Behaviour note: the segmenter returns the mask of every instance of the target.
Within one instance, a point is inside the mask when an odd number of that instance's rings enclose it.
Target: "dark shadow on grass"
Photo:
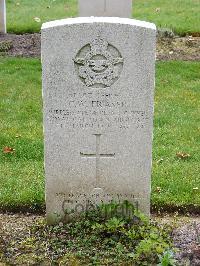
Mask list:
[[[200,208],[199,204],[198,206],[193,204],[183,205],[179,206],[170,204],[164,204],[161,206],[159,206],[155,204],[151,205],[151,213],[154,214],[167,214],[165,213],[172,215],[176,213],[176,214],[183,215],[200,215]]]
[[[192,204],[188,205],[179,206],[173,205],[168,205],[166,204],[161,206],[153,205],[151,207],[151,214],[160,215],[172,215],[176,214],[181,215],[200,215],[200,206],[196,206]],[[0,206],[0,213],[14,214],[18,213],[27,214],[27,213],[32,214],[44,215],[46,212],[45,204],[36,204],[30,205],[25,205],[5,206]]]
[[[46,209],[45,205],[39,204],[35,204],[31,205],[24,205],[6,206],[0,206],[0,213],[13,214],[19,213],[24,214],[28,214],[26,213],[33,214],[44,215],[46,211]]]

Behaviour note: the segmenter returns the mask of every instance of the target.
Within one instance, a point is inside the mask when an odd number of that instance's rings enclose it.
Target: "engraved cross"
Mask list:
[[[80,152],[81,157],[96,158],[96,186],[98,189],[100,182],[100,159],[103,158],[111,158],[115,157],[115,153],[106,154],[100,153],[100,140],[101,134],[94,134],[95,137],[96,135],[96,153],[92,154],[94,153],[88,153],[88,154]]]

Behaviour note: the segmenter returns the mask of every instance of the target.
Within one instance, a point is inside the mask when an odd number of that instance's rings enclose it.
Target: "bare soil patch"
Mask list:
[[[181,37],[167,38],[159,38],[158,36],[157,43],[157,60],[173,60],[194,61],[200,61],[200,37],[185,37],[179,38]]]
[[[157,54],[156,56],[157,60],[175,60],[196,61],[200,61],[200,37],[167,37],[169,38],[163,37],[158,36],[157,41]],[[41,47],[41,36],[38,32],[33,34],[25,34],[21,35],[9,34],[0,34],[0,54],[9,56],[32,57],[40,57]]]
[[[32,34],[25,34],[21,35],[11,34],[0,34],[0,54],[10,56],[14,56],[14,57],[18,56],[23,57],[40,57],[41,45],[41,38],[40,34],[36,33]]]
[[[43,223],[45,219],[45,216],[32,215],[28,213],[26,214],[0,214],[0,265],[36,265],[31,263],[31,256],[34,257],[34,255],[31,251],[31,243],[30,245],[29,254],[23,254],[19,252],[18,248],[18,244],[22,244],[24,240],[29,237],[30,231],[31,226],[37,223]],[[173,238],[174,246],[178,249],[175,255],[178,265],[191,265],[196,266],[200,265],[200,217],[154,217],[152,218],[160,223],[168,223],[172,225],[174,229],[173,234]],[[45,261],[44,265],[51,265],[50,262]],[[20,260],[20,264],[16,262]]]

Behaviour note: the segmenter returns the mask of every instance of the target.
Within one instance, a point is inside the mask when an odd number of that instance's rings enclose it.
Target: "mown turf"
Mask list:
[[[53,20],[77,16],[77,1],[75,0],[36,0],[32,1],[28,0],[7,0],[7,16],[8,32],[21,33],[27,33],[39,32],[41,27],[42,23]],[[37,20],[39,17],[40,21]]]
[[[0,127],[0,145],[1,149],[0,158],[0,206],[16,206],[23,205],[26,209],[26,205],[32,206],[37,205],[41,206],[44,202],[44,185],[43,162],[43,148],[42,125],[42,114],[41,110],[42,106],[41,93],[41,68],[39,60],[17,59],[5,59],[1,58],[0,63],[0,99],[0,118],[1,122]],[[14,154],[3,154],[2,149],[7,146],[15,148]]]
[[[172,0],[168,1],[164,0],[137,0],[133,1],[133,11],[133,17],[143,20],[153,22],[155,23],[157,27],[166,28],[170,29],[176,33],[180,35],[191,34],[199,36],[200,30],[200,23],[197,23],[197,21],[200,21],[200,4],[199,0]]]
[[[177,33],[182,35],[194,33],[200,33],[200,16],[200,7],[199,0],[173,0],[169,1],[157,0],[133,0],[133,8],[132,17],[135,18],[156,23],[157,27],[167,28],[171,29]],[[43,22],[70,17],[74,17],[78,15],[78,0],[42,0],[44,1],[36,0],[32,1],[28,0],[7,0],[7,16],[8,32],[22,33],[29,32],[36,32],[40,31],[41,25]],[[40,22],[35,21],[35,18],[39,18]]]
[[[199,87],[200,83],[199,78],[200,66],[200,62],[178,62],[173,61],[169,62],[157,62],[155,106],[154,135],[153,158],[152,199],[152,205],[157,208],[173,209],[174,206],[186,207],[186,211],[196,209],[200,211],[200,139],[199,134],[200,126],[200,94]],[[1,97],[0,108],[1,121],[0,128],[0,208],[13,209],[31,207],[31,209],[44,207],[44,183],[43,160],[42,112],[41,85],[41,68],[39,59],[1,58],[0,63],[0,99]],[[176,156],[178,152],[188,154],[191,156],[182,160]],[[7,146],[15,149],[14,153],[4,153],[3,150]]]
[[[154,133],[153,162],[152,203],[157,206],[185,206],[194,205],[189,210],[196,209],[200,210],[200,147],[200,96],[200,81],[199,77],[200,69],[200,63],[182,62],[159,62],[157,65],[155,105]],[[177,157],[176,153],[185,153],[190,155],[190,157],[183,159]]]

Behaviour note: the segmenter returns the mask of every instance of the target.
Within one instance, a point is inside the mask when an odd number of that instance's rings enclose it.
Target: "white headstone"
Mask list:
[[[154,69],[156,30],[154,24],[123,18],[103,18],[91,17],[89,18],[74,18],[46,23],[42,26],[42,57],[43,79],[44,121],[45,149],[46,201],[47,209],[47,219],[49,223],[54,223],[60,219],[64,219],[66,210],[73,209],[77,212],[86,209],[88,203],[96,204],[102,201],[107,202],[111,200],[119,201],[128,200],[132,202],[148,215],[150,210],[150,178],[151,174],[154,82]]]
[[[5,0],[0,0],[0,33],[6,33],[6,5]]]
[[[105,17],[124,17],[131,18],[132,14],[132,0],[79,0],[79,16],[82,17],[92,16]]]

